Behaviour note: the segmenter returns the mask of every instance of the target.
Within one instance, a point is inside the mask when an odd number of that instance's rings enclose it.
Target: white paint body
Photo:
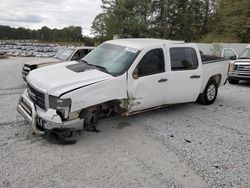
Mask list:
[[[193,44],[186,44],[180,41],[172,41],[152,39],[126,39],[109,41],[106,43],[129,47],[140,50],[140,53],[126,72],[119,76],[115,77],[96,69],[87,70],[83,72],[77,73],[66,68],[66,66],[77,62],[67,62],[46,67],[35,70],[30,73],[26,81],[32,85],[45,91],[47,95],[59,97],[63,99],[70,98],[72,101],[70,112],[79,111],[88,107],[103,103],[112,100],[118,100],[129,99],[129,104],[128,113],[136,112],[163,105],[170,104],[190,102],[194,102],[203,91],[209,79],[215,75],[220,75],[220,79],[219,86],[223,85],[226,80],[229,61],[222,61],[203,65],[201,59],[197,45]],[[134,79],[132,74],[137,65],[145,54],[149,51],[160,47],[164,51],[165,65],[165,72]],[[190,47],[196,50],[198,58],[199,64],[198,68],[194,70],[178,71],[171,71],[169,49],[173,47]],[[199,79],[189,79],[193,75],[200,75]],[[166,82],[159,83],[159,79],[167,79]],[[49,121],[53,121],[51,117]]]

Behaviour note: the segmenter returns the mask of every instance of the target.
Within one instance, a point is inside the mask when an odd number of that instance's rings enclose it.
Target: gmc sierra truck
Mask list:
[[[191,44],[178,41],[174,41],[155,39],[120,39],[105,42],[91,52],[79,61],[74,61],[58,64],[32,71],[27,78],[27,88],[22,95],[18,103],[17,110],[23,117],[29,121],[35,133],[40,134],[51,131],[59,135],[60,139],[65,140],[72,138],[78,132],[83,129],[91,131],[96,131],[95,126],[100,118],[108,116],[118,115],[125,116],[166,106],[171,104],[193,102],[197,101],[205,105],[210,105],[215,101],[219,87],[225,84],[227,77],[227,73],[229,61],[216,57],[201,55],[196,44]]]
[[[26,81],[26,77],[29,73],[31,71],[38,68],[46,66],[64,62],[69,61],[78,60],[82,58],[95,48],[93,47],[89,47],[85,46],[87,47],[72,47],[66,48],[58,52],[54,57],[50,58],[46,58],[36,59],[36,60],[25,63],[22,70],[22,76],[24,81]]]
[[[228,80],[230,84],[238,84],[240,80],[250,80],[250,45],[248,45],[246,49],[242,52],[236,60],[231,62],[229,68],[228,76]]]

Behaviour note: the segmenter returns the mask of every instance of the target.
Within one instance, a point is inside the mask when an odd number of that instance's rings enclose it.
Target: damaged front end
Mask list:
[[[27,90],[25,90],[23,94],[20,98],[17,107],[18,112],[31,124],[33,130],[36,134],[40,135],[44,134],[47,130],[64,129],[73,130],[81,130],[83,127],[83,122],[84,120],[79,118],[77,114],[70,114],[70,100],[69,100],[51,98],[50,97],[49,108],[45,110],[38,106],[35,101],[30,98],[36,98],[40,96],[36,96],[33,92],[33,97],[28,94]]]

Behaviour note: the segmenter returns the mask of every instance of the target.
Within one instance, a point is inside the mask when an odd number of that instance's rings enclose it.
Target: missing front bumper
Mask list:
[[[46,131],[46,130],[61,129],[66,129],[64,128],[75,130],[82,130],[83,128],[83,124],[84,120],[79,118],[72,120],[66,121],[62,121],[59,116],[55,113],[55,111],[50,109],[45,112],[36,107],[26,94],[23,94],[20,98],[17,107],[17,111],[30,123],[32,128],[35,133],[39,135],[43,135]]]
[[[25,95],[22,95],[19,100],[17,107],[17,111],[31,124],[32,128],[35,133],[40,135],[44,134],[44,131],[42,131],[37,128],[37,124],[36,119],[37,121],[37,115],[36,111],[35,106],[31,100]]]

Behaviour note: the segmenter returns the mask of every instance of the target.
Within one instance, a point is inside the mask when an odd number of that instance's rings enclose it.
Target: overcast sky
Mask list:
[[[83,35],[90,35],[90,30],[91,24],[94,19],[96,15],[102,12],[101,7],[101,0],[1,0],[0,5],[0,25],[8,25],[12,27],[24,27],[34,29],[38,29],[43,26],[47,26],[50,28],[60,28],[67,27],[71,25],[77,26],[81,26],[83,29]]]

